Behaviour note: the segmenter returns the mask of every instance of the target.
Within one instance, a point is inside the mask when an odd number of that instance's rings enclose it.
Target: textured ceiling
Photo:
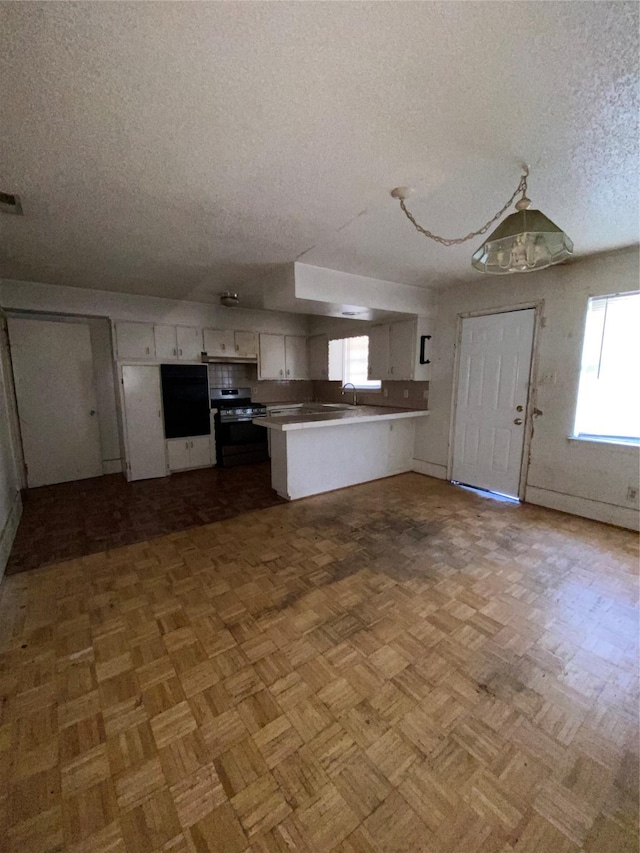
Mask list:
[[[437,287],[475,277],[468,260],[478,241],[448,250],[417,235],[388,194],[398,183],[417,186],[410,207],[425,226],[450,237],[475,229],[500,208],[518,183],[520,160],[531,163],[530,197],[573,238],[578,255],[611,249],[638,241],[637,169],[638,155],[638,4],[622,2],[388,3],[384,2],[86,3],[2,3],[2,190],[20,193],[25,217],[0,216],[0,276],[205,301],[227,286],[237,288],[248,303],[257,299],[259,279],[276,265],[293,260],[416,285]]]

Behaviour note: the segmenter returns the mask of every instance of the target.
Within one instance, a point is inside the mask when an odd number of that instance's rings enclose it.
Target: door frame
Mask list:
[[[534,427],[534,417],[541,413],[536,406],[537,379],[540,331],[545,325],[543,313],[544,299],[528,302],[458,313],[454,349],[454,374],[452,386],[451,411],[449,430],[447,470],[447,481],[451,482],[453,465],[455,424],[457,413],[457,398],[459,382],[460,353],[461,349],[463,320],[475,317],[501,314],[534,309],[534,324],[530,367],[525,414],[523,449],[520,471],[518,493],[518,500],[524,502],[526,498],[527,481],[530,458],[530,450]]]

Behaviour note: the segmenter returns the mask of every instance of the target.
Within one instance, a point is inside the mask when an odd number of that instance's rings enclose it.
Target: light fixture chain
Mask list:
[[[401,208],[407,217],[417,230],[425,236],[443,245],[448,246],[463,243],[473,238],[483,234],[492,226],[495,221],[499,219],[514,202],[518,194],[522,191],[523,197],[526,196],[527,186],[527,172],[521,176],[521,178],[517,188],[507,202],[483,227],[476,231],[471,232],[464,237],[454,238],[445,238],[434,234],[420,225],[418,223],[405,205],[404,199],[400,198],[400,204]]]

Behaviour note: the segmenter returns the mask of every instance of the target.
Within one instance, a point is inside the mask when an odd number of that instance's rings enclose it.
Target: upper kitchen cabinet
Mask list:
[[[171,325],[154,325],[155,352],[156,357],[161,360],[174,360],[178,358],[178,351],[176,327]]]
[[[402,381],[427,381],[430,377],[430,360],[429,356],[432,324],[429,318],[420,317],[414,319],[372,327],[369,332],[369,364],[368,375],[370,379]],[[423,336],[426,336],[424,351],[425,363],[420,363]]]
[[[258,378],[262,380],[285,380],[285,340],[283,335],[269,334],[259,334],[259,357]]]
[[[235,357],[252,358],[257,358],[258,352],[258,336],[256,332],[237,331],[234,333]]]
[[[329,355],[329,343],[327,335],[316,335],[308,338],[309,368],[309,378],[313,380],[328,380]]]
[[[369,337],[368,374],[368,379],[387,379],[389,372],[389,325],[372,326],[369,330],[368,337]]]
[[[200,361],[203,347],[203,334],[200,328],[181,326],[176,326],[178,357],[180,360],[193,361]]]
[[[182,360],[187,361],[199,361],[201,357],[202,345],[202,333],[200,329],[193,327],[188,327],[158,324],[154,326],[155,352],[156,358],[162,361]]]
[[[236,353],[236,345],[234,332],[230,330],[224,330],[204,329],[204,350],[208,356],[221,357],[234,357]]]
[[[144,359],[155,358],[154,325],[136,322],[124,322],[120,321],[115,323],[116,343],[117,358],[121,360],[132,359]]]
[[[309,362],[306,336],[287,336],[272,334],[259,334],[259,380],[309,379]]]
[[[287,379],[309,379],[309,360],[307,342],[306,336],[285,336],[285,375]]]
[[[389,379],[396,380],[413,380],[413,375],[415,348],[415,324],[413,320],[391,323],[389,329]]]

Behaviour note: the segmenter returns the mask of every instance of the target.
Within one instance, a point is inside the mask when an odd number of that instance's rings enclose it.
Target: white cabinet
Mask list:
[[[122,369],[122,392],[124,428],[126,451],[126,471],[128,480],[135,480],[165,476],[167,472],[165,454],[160,377],[160,368],[156,365],[124,365]]]
[[[149,324],[133,322],[115,322],[117,356],[119,360],[136,359],[154,359],[162,361],[182,360],[187,361],[200,361],[202,349],[202,330],[195,327],[177,326],[165,324]]]
[[[132,322],[117,322],[115,325],[117,358],[121,360],[132,359],[147,359],[155,357],[154,328],[152,324]]]
[[[170,472],[202,467],[211,466],[211,446],[209,435],[192,437],[172,439],[166,441],[168,464]]]
[[[154,325],[155,352],[156,357],[161,360],[174,360],[178,358],[177,338],[176,327],[171,325]]]
[[[368,379],[387,379],[389,374],[389,325],[372,326],[368,333],[369,341],[369,352]]]
[[[309,379],[309,362],[306,336],[287,336],[271,334],[260,334],[259,339],[260,356],[259,361],[259,379],[264,380]]]
[[[413,319],[372,327],[369,331],[369,360],[368,375],[369,379],[404,381],[427,381],[430,377],[430,363],[420,364],[422,336],[427,336],[425,350],[425,360],[430,362],[430,347],[432,323],[429,318],[419,317]]]
[[[237,331],[234,333],[235,353],[235,357],[253,358],[257,358],[258,352],[258,336],[255,332]]]
[[[393,380],[412,380],[416,341],[415,326],[415,320],[409,320],[390,324],[389,341],[389,378]]]
[[[313,380],[327,380],[329,367],[329,343],[327,335],[316,335],[308,338],[309,368],[309,378]]]
[[[300,336],[285,336],[285,375],[287,379],[309,379],[309,361],[307,343],[306,337]]]
[[[235,356],[235,341],[234,332],[229,330],[224,330],[204,329],[204,350],[208,356],[231,357]]]
[[[259,334],[259,359],[258,378],[262,380],[285,380],[285,340],[283,335],[269,334]]]
[[[178,357],[180,360],[193,361],[200,361],[203,347],[203,343],[202,330],[194,327],[176,326]]]

